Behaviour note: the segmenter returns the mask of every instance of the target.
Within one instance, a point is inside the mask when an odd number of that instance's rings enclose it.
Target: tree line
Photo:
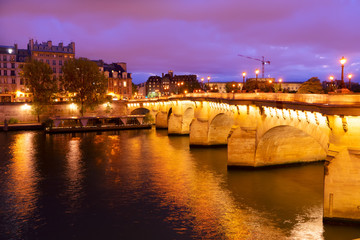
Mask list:
[[[67,60],[62,67],[63,76],[57,81],[52,78],[53,72],[49,64],[33,59],[26,62],[21,73],[25,81],[25,85],[33,95],[33,111],[40,121],[40,115],[48,110],[47,108],[52,104],[59,93],[71,94],[72,99],[78,106],[81,116],[83,116],[87,109],[98,105],[106,100],[107,80],[105,76],[100,72],[96,63],[85,58],[74,59]]]

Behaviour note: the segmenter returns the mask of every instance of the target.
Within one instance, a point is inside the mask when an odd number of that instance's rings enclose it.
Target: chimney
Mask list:
[[[47,41],[47,45],[50,49],[52,46],[52,41]]]
[[[164,73],[162,73],[162,78],[164,78]]]

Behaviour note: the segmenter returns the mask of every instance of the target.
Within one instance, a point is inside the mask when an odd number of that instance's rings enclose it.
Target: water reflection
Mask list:
[[[82,153],[80,148],[81,142],[81,138],[77,137],[72,137],[68,142],[68,146],[67,150],[68,150],[65,158],[66,162],[66,167],[65,172],[67,180],[66,189],[67,194],[68,198],[68,206],[69,212],[76,212],[80,208],[81,204],[81,198],[83,194],[83,182],[82,184],[83,178]]]
[[[0,147],[8,152],[1,158],[0,168],[6,174],[0,175],[0,238],[31,239],[91,239],[95,238],[114,239],[322,239],[348,239],[360,237],[360,229],[348,227],[341,228],[322,225],[323,169],[321,165],[299,166],[291,168],[256,170],[228,170],[226,164],[227,148],[189,149],[189,137],[168,137],[166,131],[145,130],[135,131],[108,132],[100,135],[95,133],[67,134],[45,136],[39,133],[18,133],[6,135],[0,133]],[[5,238],[1,233],[5,229]]]
[[[34,144],[34,133],[24,133],[22,134],[15,135],[9,148],[9,151],[12,156],[9,162],[9,175],[3,184],[6,184],[6,202],[7,208],[6,215],[7,219],[12,225],[10,229],[7,229],[11,235],[16,236],[21,235],[24,231],[28,230],[27,222],[33,217],[37,209],[37,202],[39,193],[37,188],[37,184],[39,179],[37,170],[35,166],[35,156],[36,150]]]

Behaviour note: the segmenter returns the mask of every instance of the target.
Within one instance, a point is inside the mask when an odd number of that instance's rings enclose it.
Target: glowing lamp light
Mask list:
[[[70,109],[72,110],[76,110],[77,108],[77,106],[73,103],[72,102],[69,106]]]
[[[335,79],[333,78],[335,77],[331,76],[328,78],[332,81]]]
[[[16,97],[20,97],[24,96],[24,93],[20,91],[16,91]]]
[[[244,78],[246,76],[246,72],[243,72],[242,75]]]
[[[272,80],[269,80],[270,85],[272,82]]]
[[[352,78],[352,74],[348,74],[348,78],[351,79]]]
[[[208,82],[210,80],[210,76],[208,76],[207,78]]]
[[[345,57],[344,59],[344,55],[340,60],[341,65],[344,65],[346,63],[347,59]]]
[[[9,54],[12,54],[13,53],[13,49],[9,48],[8,51]]]
[[[25,105],[21,106],[21,109],[25,111],[28,110],[32,109],[31,108],[31,106],[27,104],[23,104]]]
[[[256,69],[255,72],[256,75],[260,74],[259,73],[259,69]]]
[[[281,83],[283,81],[280,77],[279,82]]]

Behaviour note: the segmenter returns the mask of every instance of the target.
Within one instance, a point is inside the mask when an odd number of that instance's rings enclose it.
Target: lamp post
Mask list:
[[[255,89],[258,89],[258,79],[259,69],[256,69],[255,72],[256,76]]]
[[[329,78],[331,82],[330,87],[330,92],[334,91],[333,90],[333,82],[334,78],[335,77],[331,76]]]
[[[243,85],[242,90],[246,90],[245,86],[245,82],[246,72],[244,72],[242,73],[243,79]]]
[[[208,83],[208,88],[210,88],[209,82],[210,80],[210,76],[207,77]]]
[[[351,90],[351,82],[352,74],[348,74],[349,84],[349,90]]]
[[[201,83],[203,84],[201,84],[203,89],[204,89],[204,77],[202,77],[201,79]]]
[[[341,79],[340,88],[347,88],[345,87],[344,78],[344,64],[345,64],[347,60],[344,56],[340,59],[341,67]]]
[[[279,78],[278,82],[279,80],[279,91],[281,91],[281,88],[282,78]]]

